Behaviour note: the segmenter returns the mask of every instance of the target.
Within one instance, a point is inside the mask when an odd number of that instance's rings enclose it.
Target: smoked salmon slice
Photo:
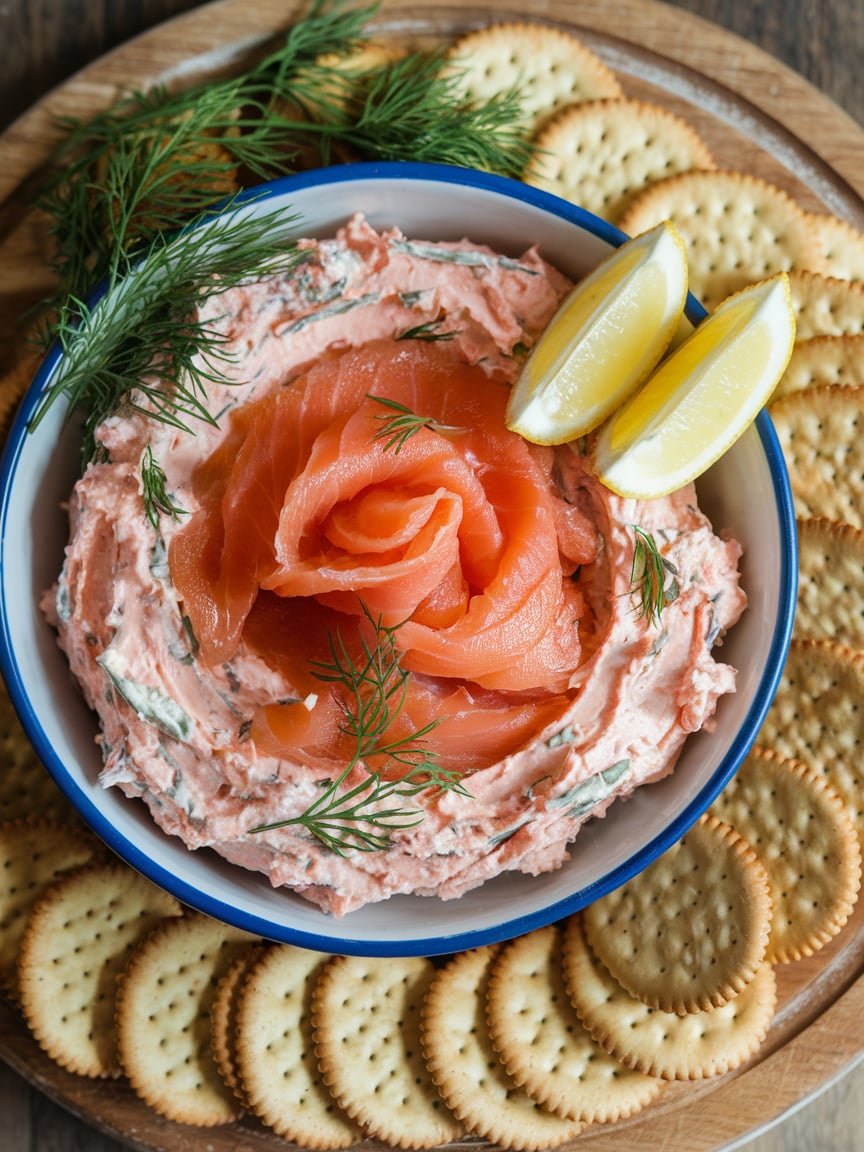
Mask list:
[[[569,686],[581,659],[585,606],[573,572],[596,557],[596,530],[587,515],[563,500],[552,481],[552,456],[533,449],[503,425],[508,387],[481,367],[466,364],[446,345],[386,340],[327,356],[301,376],[235,414],[223,445],[195,472],[194,491],[199,508],[172,538],[168,563],[204,658],[214,664],[230,659],[243,644],[285,675],[299,699],[265,706],[252,728],[259,750],[319,762],[345,755],[338,720],[346,705],[332,688],[315,687],[312,664],[335,631],[349,637],[367,617],[394,631],[401,667],[412,674],[398,723],[419,730],[434,722],[429,738],[437,755],[477,767],[494,762],[523,744],[567,706]],[[395,403],[418,418],[412,434],[396,441],[386,435]],[[311,692],[318,697],[313,710],[298,702]]]

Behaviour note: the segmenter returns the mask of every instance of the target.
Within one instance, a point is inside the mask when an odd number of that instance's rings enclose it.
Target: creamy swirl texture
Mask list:
[[[101,781],[143,798],[164,830],[265,874],[337,915],[400,892],[455,897],[505,870],[536,873],[560,866],[583,820],[603,814],[614,799],[671,771],[687,734],[710,723],[719,697],[734,688],[734,672],[710,652],[743,609],[736,543],[717,538],[689,489],[650,504],[621,500],[598,484],[577,445],[552,450],[530,446],[503,426],[507,394],[524,355],[570,286],[532,250],[516,260],[473,244],[434,244],[376,232],[357,217],[333,240],[306,242],[306,260],[291,277],[253,284],[218,297],[210,316],[233,355],[231,378],[207,396],[215,421],[191,434],[157,425],[139,413],[118,413],[99,429],[107,460],[91,465],[72,495],[72,535],[60,581],[46,603],[71,664],[100,720],[105,764]],[[346,770],[342,791],[371,780],[412,781],[397,802],[412,815],[388,833],[381,851],[332,851],[307,818]],[[635,612],[631,583],[635,525],[652,534],[677,574],[678,596],[655,621]],[[379,742],[359,746],[355,714],[369,686],[332,675],[334,664],[373,671],[386,659],[395,667],[394,692]],[[153,529],[143,513],[140,473],[145,451],[159,461],[182,516]],[[436,765],[461,783],[448,791],[415,771],[417,765]],[[366,813],[373,818],[394,801],[371,796]]]

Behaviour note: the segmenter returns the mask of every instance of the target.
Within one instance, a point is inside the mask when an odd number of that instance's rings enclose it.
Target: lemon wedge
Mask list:
[[[767,402],[789,362],[795,339],[795,318],[788,277],[782,272],[726,298],[658,368],[641,389],[608,420],[598,435],[594,451],[595,470],[603,483],[620,495],[647,499],[665,495],[697,478],[734,444]]]
[[[666,221],[620,246],[569,294],[537,342],[511,392],[506,417],[507,427],[535,444],[561,444],[595,429],[648,377],[667,348],[681,320],[687,292],[687,259],[684,241],[672,224]]]

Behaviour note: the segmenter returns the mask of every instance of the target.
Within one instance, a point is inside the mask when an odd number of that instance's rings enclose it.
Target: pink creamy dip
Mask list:
[[[378,234],[359,216],[333,240],[304,242],[309,259],[287,278],[266,279],[213,298],[209,319],[228,341],[230,381],[211,387],[207,402],[217,426],[197,425],[193,434],[179,432],[130,411],[106,419],[97,436],[110,462],[91,464],[73,491],[70,507],[71,535],[61,576],[43,604],[87,700],[99,716],[103,785],[143,799],[160,826],[195,850],[204,846],[339,915],[400,892],[454,898],[509,869],[534,875],[560,867],[583,821],[604,815],[612,801],[671,772],[688,734],[710,726],[719,697],[734,690],[735,670],[713,659],[711,649],[745,609],[738,582],[739,545],[719,539],[697,507],[693,487],[649,503],[620,499],[598,484],[571,447],[556,449],[554,475],[563,499],[580,497],[592,510],[601,544],[597,558],[579,573],[579,585],[601,624],[598,644],[571,676],[572,704],[525,746],[467,778],[469,794],[426,792],[403,802],[424,816],[416,826],[395,832],[387,850],[337,855],[299,826],[255,833],[250,829],[302,813],[321,794],[320,770],[262,753],[248,736],[251,717],[262,704],[291,697],[293,685],[243,645],[226,663],[208,667],[199,656],[170,574],[167,552],[182,522],[163,515],[156,532],[145,515],[141,479],[142,456],[148,447],[166,472],[166,490],[187,514],[196,511],[191,474],[225,437],[229,411],[283,387],[330,349],[359,346],[431,322],[452,336],[464,360],[514,379],[521,363],[516,349],[530,347],[556,310],[570,284],[532,250],[515,262],[471,243],[439,244],[406,240],[398,231]],[[632,590],[633,524],[651,533],[677,571],[680,593],[655,622],[635,612]]]

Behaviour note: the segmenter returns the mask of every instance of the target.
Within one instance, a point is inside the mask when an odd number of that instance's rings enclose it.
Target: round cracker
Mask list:
[[[0,823],[33,815],[66,821],[77,821],[78,817],[39,759],[20,723],[3,684],[0,679],[0,754],[3,766],[0,776]]]
[[[96,1078],[120,1075],[114,1023],[117,978],[135,947],[166,918],[181,915],[180,903],[119,861],[92,863],[63,875],[51,884],[31,911],[21,946],[18,969],[21,1006],[31,1030],[44,1050],[61,1066],[77,1074]]]
[[[13,988],[20,944],[31,909],[45,890],[61,873],[85,864],[101,851],[98,844],[83,828],[62,825],[50,820],[34,818],[0,824],[0,984]]]
[[[211,1047],[214,1060],[222,1078],[241,1103],[246,1104],[236,1060],[236,1011],[240,988],[248,973],[257,961],[264,946],[251,943],[246,950],[236,958],[227,971],[217,982],[210,1010]]]
[[[474,1134],[516,1152],[534,1152],[556,1146],[576,1136],[583,1128],[579,1122],[562,1118],[547,1110],[516,1086],[495,1053],[486,1022],[486,991],[497,948],[491,947],[462,953],[454,957],[437,974],[427,994],[423,1012],[422,1039],[429,1070],[448,1106]]]
[[[864,282],[855,282],[798,269],[789,272],[790,290],[796,317],[796,340],[803,341],[822,335],[855,335],[864,332]]]
[[[0,681],[0,755],[3,767],[0,773],[0,821],[26,819],[33,812],[38,812],[40,817],[61,820],[65,823],[78,820],[77,813],[57,786],[33,748]]]
[[[615,223],[630,203],[649,184],[678,173],[695,169],[714,169],[714,160],[706,144],[686,121],[659,106],[636,100],[621,99],[586,102],[566,108],[551,121],[537,137],[535,158],[525,179],[529,184],[567,199]]]
[[[586,935],[594,953],[624,989],[651,1006],[673,1013],[694,1012],[723,1004],[746,987],[763,964],[770,930],[771,904],[767,873],[748,843],[732,828],[707,813],[671,848],[634,878],[586,908],[583,914]]]
[[[771,403],[769,411],[788,467],[796,515],[801,518],[824,517],[864,528],[864,438],[864,386],[821,385],[785,396]]]
[[[796,636],[839,641],[854,649],[864,649],[864,533],[858,528],[821,517],[798,519],[799,580],[794,632]]]
[[[813,214],[810,218],[811,224],[818,241],[827,273],[833,277],[853,281],[864,281],[864,234],[849,223],[831,215]]]
[[[419,957],[386,959],[340,956],[330,961],[315,984],[312,1010],[315,1047],[323,1079],[343,1110],[363,1127],[364,1133],[403,1149],[429,1148],[458,1138],[464,1130],[445,1106],[427,1070],[420,1042],[421,1007],[436,970],[430,959]]]
[[[447,60],[459,70],[466,96],[470,101],[482,102],[517,89],[527,128],[535,131],[557,112],[568,105],[582,101],[621,97],[622,91],[615,75],[598,56],[573,35],[563,29],[523,21],[512,21],[484,27],[460,37],[450,49]]]
[[[854,824],[840,797],[828,787],[823,778],[801,762],[787,760],[768,749],[754,748],[710,811],[735,828],[749,842],[767,869],[773,905],[772,924],[766,958],[771,963],[786,963],[814,954],[838,934],[849,918],[857,899],[861,877],[861,852]]]
[[[796,268],[823,271],[820,250],[807,215],[783,190],[758,178],[740,173],[719,171],[683,173],[655,183],[636,198],[617,224],[628,235],[638,235],[664,220],[671,220],[682,234],[687,247],[691,290],[709,310],[732,294],[775,273]]]
[[[210,1127],[234,1121],[242,1112],[236,1097],[224,1083],[211,1054],[209,1013],[217,983],[235,960],[255,939],[246,933],[195,912],[164,923],[135,950],[119,982],[117,1012],[118,1049],[122,1066],[136,1094],[158,1113],[175,1122]]]
[[[759,743],[769,746],[784,757],[800,760],[819,774],[844,802],[855,824],[860,840],[864,839],[864,656],[844,646],[824,640],[793,639],[776,694],[759,735]]]
[[[320,1150],[346,1148],[363,1138],[359,1129],[340,1109],[324,1084],[315,1061],[311,1014],[312,988],[329,956],[285,944],[270,947],[251,969],[239,992],[237,1005],[236,1061],[243,1092],[255,1114],[278,1134],[306,1148]]]
[[[856,385],[864,383],[864,334],[844,335],[819,335],[805,341],[796,342],[786,369],[772,396],[772,400],[813,387],[825,385]]]
[[[583,1026],[569,998],[563,978],[560,931],[552,926],[530,933],[509,943],[497,956],[492,969],[487,996],[488,1022],[491,1039],[509,1074],[533,1099],[558,1115],[587,1123],[608,1123],[631,1116],[655,1099],[662,1089],[662,1080],[628,1069],[602,1049]]]
[[[683,1016],[653,1008],[626,992],[589,950],[579,916],[574,916],[565,924],[563,969],[566,985],[579,1017],[598,1043],[627,1066],[653,1076],[674,1080],[694,1080],[721,1075],[738,1067],[758,1049],[768,1031],[776,1003],[776,980],[773,966],[762,963],[745,989],[723,1005]]]

